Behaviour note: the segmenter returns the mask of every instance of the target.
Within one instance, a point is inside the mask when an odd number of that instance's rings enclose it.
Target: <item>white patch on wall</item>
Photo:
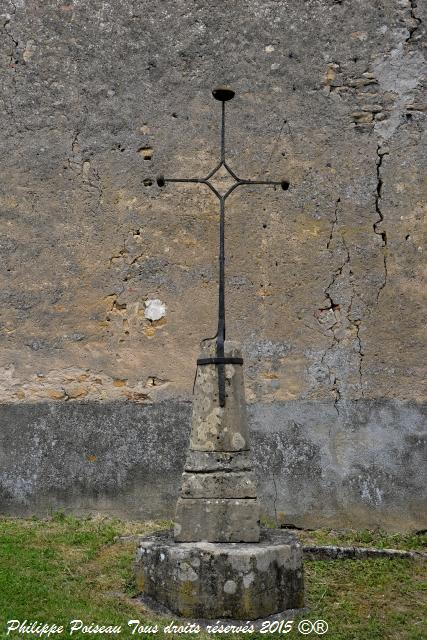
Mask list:
[[[145,310],[144,314],[145,318],[151,321],[155,321],[163,318],[166,314],[166,305],[158,299],[153,299],[145,301]]]

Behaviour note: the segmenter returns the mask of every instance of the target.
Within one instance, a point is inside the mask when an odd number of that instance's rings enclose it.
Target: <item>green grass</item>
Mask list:
[[[167,635],[161,631],[168,621],[149,615],[141,604],[134,600],[135,592],[132,569],[135,541],[116,541],[116,536],[150,532],[170,523],[128,523],[110,519],[93,518],[81,519],[57,514],[49,520],[0,519],[0,637],[35,639],[35,635],[12,633],[6,637],[6,620],[15,619],[65,625],[64,633],[50,638],[69,638],[68,625],[73,618],[105,625],[122,625],[121,635],[94,635],[75,633],[71,638],[189,638],[236,637],[236,634],[220,635],[197,634]],[[329,631],[323,636],[329,640],[386,640],[390,639],[425,640],[427,636],[427,622],[425,562],[419,561],[381,558],[365,560],[309,561],[305,563],[307,605],[311,611],[303,617],[313,620],[322,619],[329,623]],[[426,536],[387,534],[377,531],[343,532],[320,530],[315,532],[299,532],[301,540],[312,543],[422,549]],[[158,625],[159,633],[131,635],[126,622],[131,619],[138,619],[145,625]],[[237,636],[261,639],[274,636],[255,633]],[[304,638],[295,629],[280,638]]]
[[[419,551],[425,550],[427,546],[427,534],[421,534],[409,533],[405,534],[384,532],[379,529],[373,530],[348,530],[338,531],[330,529],[323,529],[312,531],[299,531],[298,534],[301,540],[306,544],[347,546],[370,547],[384,549],[416,550]]]

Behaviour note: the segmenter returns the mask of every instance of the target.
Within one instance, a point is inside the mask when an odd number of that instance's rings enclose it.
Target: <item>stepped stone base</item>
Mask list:
[[[302,608],[304,595],[302,547],[289,532],[280,530],[262,530],[260,542],[254,543],[215,543],[203,542],[181,543],[175,541],[171,531],[161,532],[142,538],[137,551],[136,566],[136,583],[144,594],[181,617],[199,619],[229,618],[239,620],[254,620],[267,617],[284,610]]]
[[[176,542],[206,541],[227,542],[255,542],[259,540],[259,506],[256,498],[240,499],[188,499],[178,498],[174,534]]]

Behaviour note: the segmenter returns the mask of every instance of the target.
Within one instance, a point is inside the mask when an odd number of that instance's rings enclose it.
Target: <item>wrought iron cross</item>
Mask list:
[[[224,349],[225,337],[225,288],[224,284],[225,266],[224,234],[225,220],[225,202],[229,195],[238,187],[242,185],[267,185],[280,186],[286,191],[289,187],[289,182],[284,180],[280,181],[272,181],[250,180],[239,178],[226,162],[225,153],[225,102],[232,100],[236,92],[225,86],[219,86],[212,91],[213,97],[221,102],[222,108],[220,152],[220,161],[205,178],[166,178],[162,175],[157,177],[157,184],[162,188],[167,182],[190,183],[197,183],[207,185],[218,198],[220,205],[219,267],[218,329],[216,335],[216,357],[208,358],[198,358],[197,365],[215,364],[218,368],[219,406],[224,407],[226,395],[225,390],[225,364],[243,364],[243,360],[239,358],[225,357]],[[223,167],[234,180],[234,184],[222,195],[209,180]]]

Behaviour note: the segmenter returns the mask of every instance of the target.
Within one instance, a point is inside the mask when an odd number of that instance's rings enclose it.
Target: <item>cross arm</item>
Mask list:
[[[230,188],[224,195],[224,200],[238,187],[244,185],[264,185],[281,186],[282,189],[286,191],[289,188],[290,184],[287,180],[275,181],[248,180],[237,178],[238,181],[233,185]]]
[[[209,177],[213,175],[217,169],[216,167],[206,178],[166,178],[162,175],[160,175],[155,179],[159,187],[164,187],[167,182],[182,183],[192,183],[203,184],[209,187],[214,194],[221,200],[221,195],[209,181]]]
[[[206,181],[204,179],[196,178],[166,178],[162,175],[158,175],[160,176],[157,176],[156,181],[159,187],[163,187],[168,182],[172,182],[193,183],[202,183]]]

